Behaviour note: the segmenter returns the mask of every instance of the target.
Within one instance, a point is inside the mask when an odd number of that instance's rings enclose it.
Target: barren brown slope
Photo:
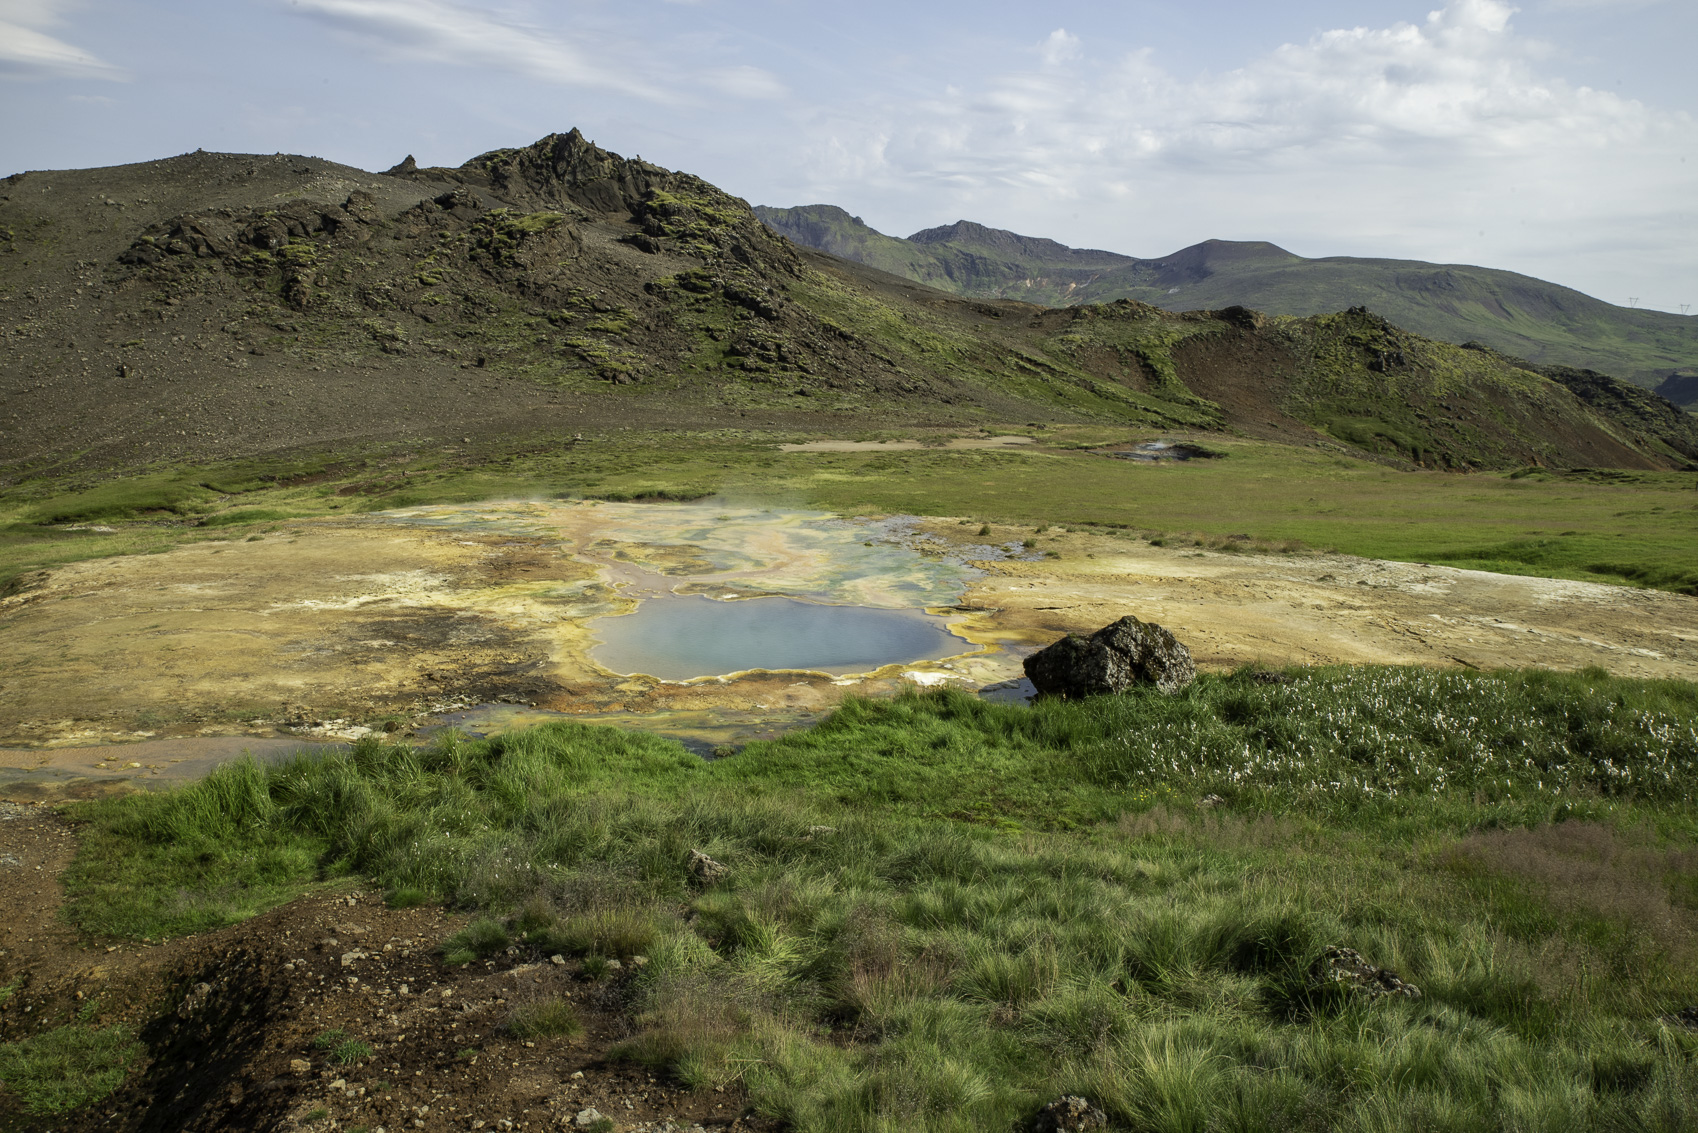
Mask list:
[[[1679,465],[1698,447],[1677,425],[1616,412],[1621,399],[1586,400],[1509,358],[1427,342],[1363,313],[1272,321],[1241,310],[1177,315],[1131,301],[1054,312],[1022,303],[965,300],[795,246],[762,225],[745,203],[692,176],[606,152],[574,131],[441,170],[404,164],[378,175],[310,158],[196,154],[131,167],[13,175],[0,190],[0,330],[0,477],[316,449],[351,451],[392,443],[459,443],[461,438],[570,435],[588,428],[730,428],[759,424],[827,429],[1041,420],[1104,420],[1155,427],[1228,428],[1309,444],[1321,432],[1396,461],[1455,468],[1547,464]]]

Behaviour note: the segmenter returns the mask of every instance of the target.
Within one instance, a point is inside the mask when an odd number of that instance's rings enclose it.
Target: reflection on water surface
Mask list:
[[[953,656],[971,647],[950,633],[943,618],[918,611],[818,604],[777,597],[723,601],[677,596],[646,599],[632,614],[596,620],[593,631],[604,641],[590,653],[597,662],[619,674],[641,673],[671,681],[760,669],[800,669],[834,674],[865,673],[888,665]]]

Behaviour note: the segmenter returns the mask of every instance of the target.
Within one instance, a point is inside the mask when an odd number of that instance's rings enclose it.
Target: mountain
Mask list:
[[[756,206],[754,212],[768,226],[797,243],[959,295],[983,298],[1016,299],[1048,306],[1068,305],[1081,287],[1089,285],[1107,273],[1139,263],[1134,258],[1106,251],[1073,249],[1050,240],[1027,237],[965,221],[916,233],[907,240],[886,236],[834,205],[814,205],[785,209]]]
[[[1461,344],[1476,340],[1504,353],[1545,364],[1595,369],[1652,389],[1672,376],[1698,377],[1698,320],[1659,312],[1616,307],[1569,288],[1503,270],[1402,260],[1341,257],[1305,259],[1269,243],[1209,240],[1161,258],[1142,259],[1098,251],[1084,251],[967,222],[921,231],[904,240],[885,236],[835,206],[812,205],[789,209],[757,207],[762,221],[792,240],[968,297],[1021,299],[1054,306],[1132,298],[1171,310],[1214,309],[1237,304],[1274,314],[1313,315],[1361,305],[1421,335]],[[1698,407],[1697,394],[1675,399]]]
[[[746,203],[693,176],[604,151],[575,130],[443,168],[420,168],[411,158],[380,174],[307,157],[201,153],[117,168],[19,173],[0,181],[0,486],[36,478],[242,459],[307,450],[343,454],[521,436],[549,445],[588,429],[729,430],[754,426],[820,430],[1072,420],[1151,429],[1225,429],[1287,443],[1348,445],[1397,465],[1465,470],[1533,464],[1681,468],[1698,458],[1698,425],[1664,401],[1601,376],[1553,376],[1490,349],[1463,349],[1407,332],[1362,309],[1305,318],[1266,317],[1241,307],[1179,314],[1128,299],[1063,308],[961,297],[793,243],[772,231]],[[960,225],[907,244],[962,268],[1016,256],[1047,257],[1057,272],[1127,271],[1118,257]],[[1189,278],[1218,262],[1212,255],[1159,268]]]

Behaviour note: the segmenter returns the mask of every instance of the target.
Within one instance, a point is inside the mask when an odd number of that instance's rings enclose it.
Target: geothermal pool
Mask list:
[[[647,598],[630,615],[597,619],[590,628],[604,643],[591,650],[590,658],[616,673],[649,675],[665,680],[681,680],[754,670],[804,670],[839,675],[868,672],[887,666],[949,657],[971,647],[948,631],[946,619],[919,611],[819,604],[782,597],[718,600],[696,596]]]
[[[558,541],[559,550],[594,569],[601,587],[599,604],[585,604],[583,586],[560,592],[589,636],[588,660],[613,674],[685,681],[753,671],[804,671],[839,676],[871,673],[890,666],[952,657],[981,649],[950,630],[950,619],[927,611],[956,604],[977,573],[958,554],[926,553],[899,520],[853,522],[827,513],[724,505],[648,505],[542,502],[421,508],[383,514],[389,522],[444,528],[480,535],[507,534]],[[1021,547],[975,546],[976,558],[998,558],[1020,553]]]
[[[975,688],[1015,678],[1028,635],[996,626],[996,610],[965,598],[991,565],[1039,558],[1018,541],[992,542],[911,517],[852,517],[726,502],[645,504],[547,499],[436,506],[284,524],[256,539],[201,540],[163,554],[89,561],[56,572],[52,585],[0,605],[12,662],[0,708],[0,783],[19,776],[57,790],[94,779],[167,780],[193,774],[239,739],[258,753],[314,741],[348,741],[386,723],[404,733],[440,724],[482,733],[564,718],[667,733],[706,751],[773,735],[821,719],[847,695],[886,696],[917,684]],[[111,743],[140,744],[113,764]]]
[[[856,517],[727,503],[660,504],[535,500],[434,507],[280,524],[261,538],[200,538],[164,553],[66,563],[27,591],[0,599],[0,791],[11,781],[50,795],[109,780],[160,783],[190,775],[246,745],[259,754],[399,723],[402,735],[441,724],[483,734],[563,719],[657,731],[704,751],[770,737],[825,717],[848,695],[887,696],[915,686],[981,690],[986,697],[1023,699],[1020,659],[1066,632],[1087,632],[1128,613],[1169,626],[1205,666],[1353,663],[1506,666],[1536,658],[1555,669],[1597,664],[1627,675],[1691,680],[1698,671],[1698,633],[1690,597],[1608,586],[1326,556],[1212,555],[1157,547],[1100,532],[1047,532],[1042,551],[1021,546],[1029,531],[999,525],[1000,543],[978,536],[979,522]],[[868,626],[877,649],[855,639]]]

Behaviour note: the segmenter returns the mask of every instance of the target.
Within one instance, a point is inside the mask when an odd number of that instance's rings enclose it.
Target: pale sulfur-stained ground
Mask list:
[[[256,746],[349,736],[390,716],[401,731],[477,703],[506,702],[510,724],[562,711],[586,720],[669,725],[674,733],[726,740],[817,717],[848,692],[887,695],[909,682],[980,687],[1019,678],[1021,657],[1065,632],[1093,630],[1127,613],[1168,626],[1206,667],[1370,663],[1572,669],[1595,665],[1624,676],[1698,679],[1698,599],[1654,591],[1326,555],[1231,554],[1161,546],[1101,534],[1046,532],[1023,552],[1029,528],[985,534],[953,521],[837,520],[825,515],[741,506],[530,503],[417,509],[397,516],[293,524],[260,540],[198,543],[161,554],[74,563],[0,606],[0,765],[90,777],[187,774],[231,753],[228,737],[249,737]],[[889,667],[859,678],[783,671],[677,683],[610,673],[594,663],[592,618],[631,609],[631,598],[675,589],[717,597],[787,594],[884,606],[924,606],[950,615],[963,643],[959,658]],[[119,755],[94,745],[131,742]]]

